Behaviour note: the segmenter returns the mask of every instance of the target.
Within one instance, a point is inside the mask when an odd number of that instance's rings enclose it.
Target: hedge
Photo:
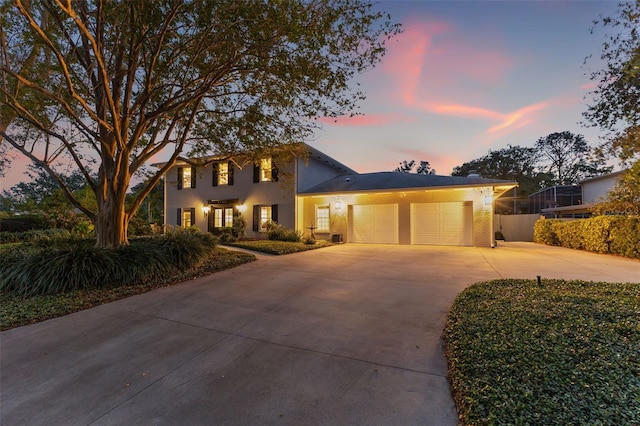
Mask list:
[[[587,219],[570,220],[548,219],[542,219],[537,221],[534,227],[534,242],[565,247],[575,249],[580,249],[597,253],[612,254],[632,258],[640,258],[640,216],[597,216]]]

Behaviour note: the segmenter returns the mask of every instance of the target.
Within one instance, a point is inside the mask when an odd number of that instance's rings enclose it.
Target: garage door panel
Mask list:
[[[352,234],[351,241],[359,243],[381,243],[398,244],[398,211],[397,204],[384,204],[382,205],[354,205],[352,209]]]
[[[472,234],[471,230],[472,218],[472,207],[470,203],[456,202],[449,202],[445,203],[415,203],[411,204],[411,230],[412,244],[441,245],[472,245]]]

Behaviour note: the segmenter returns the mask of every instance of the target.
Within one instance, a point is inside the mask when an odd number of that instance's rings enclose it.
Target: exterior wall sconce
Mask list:
[[[335,204],[335,209],[338,210],[342,210],[342,209],[344,206],[343,202],[341,201],[337,201]]]
[[[209,212],[210,212],[210,207],[208,206],[203,206],[202,209],[203,214],[205,218],[207,217]]]
[[[237,210],[241,213],[244,213],[246,211],[247,207],[245,204],[240,204],[236,206]]]
[[[493,202],[493,195],[491,194],[487,194],[489,195],[484,195],[483,199],[484,201],[484,205],[487,206],[491,206]]]

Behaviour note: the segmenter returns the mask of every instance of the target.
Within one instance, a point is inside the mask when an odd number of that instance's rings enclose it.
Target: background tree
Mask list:
[[[509,145],[506,149],[490,150],[487,155],[455,167],[452,172],[452,176],[467,176],[472,173],[477,173],[486,178],[490,178],[517,181],[520,185],[511,191],[511,196],[500,197],[502,202],[496,204],[496,213],[522,213],[528,210],[527,196],[545,187],[552,180],[550,175],[539,170],[538,157],[536,149]]]
[[[1,209],[6,212],[11,213],[17,212],[35,214],[45,219],[51,227],[66,228],[70,229],[79,222],[87,220],[86,216],[76,214],[74,206],[64,194],[56,181],[45,171],[31,166],[27,173],[31,180],[27,182],[20,182],[8,190],[4,190],[1,195],[2,202]],[[81,200],[83,205],[92,206],[95,210],[95,196],[88,186],[84,178],[78,171],[68,175],[59,175],[76,199]]]
[[[581,180],[611,172],[613,168],[606,165],[606,159],[589,145],[582,135],[577,135],[567,131],[550,134],[537,140],[535,146],[545,167],[545,171],[553,176],[553,183],[557,185],[571,185],[576,184]]]
[[[436,170],[431,168],[430,162],[422,160],[416,170],[416,174],[432,175],[436,175]],[[402,160],[404,161],[398,164],[401,164],[393,171],[403,173],[411,173],[416,163],[415,160],[406,161],[408,160]]]
[[[591,93],[593,100],[584,114],[588,124],[599,127],[608,133],[607,141],[603,143],[602,150],[614,152],[626,170],[616,187],[609,195],[604,205],[598,207],[598,212],[609,212],[616,211],[624,213],[640,214],[640,29],[640,3],[638,0],[619,3],[617,16],[602,17],[594,22],[593,33],[598,26],[608,32],[599,57],[605,64],[604,69],[593,72],[590,79],[596,83],[596,88]]]
[[[364,94],[352,88],[353,78],[378,63],[385,51],[385,42],[399,31],[399,27],[390,23],[388,15],[374,11],[369,2],[358,0],[213,1],[157,0],[92,1],[16,0],[2,3],[0,58],[0,107],[13,117],[10,125],[0,133],[4,140],[56,180],[67,198],[94,222],[98,246],[116,246],[127,243],[127,225],[142,203],[184,151],[188,156],[253,152],[257,155],[274,148],[291,147],[309,137],[318,125],[312,118],[353,113]],[[62,179],[59,163],[71,162],[84,177],[97,202],[95,211],[78,199]],[[169,158],[127,206],[126,197],[131,179],[152,158],[164,152]],[[23,57],[34,49],[38,52],[32,66],[25,70]]]

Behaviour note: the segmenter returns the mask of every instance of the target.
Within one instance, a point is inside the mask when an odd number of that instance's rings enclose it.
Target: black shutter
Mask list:
[[[177,208],[177,221],[176,219],[177,226],[182,226],[182,210],[181,208]]]
[[[234,183],[234,166],[233,162],[228,162],[228,185],[233,185]]]
[[[254,205],[253,208],[253,229],[254,233],[259,231],[260,213],[260,206],[258,205]]]
[[[272,221],[277,223],[278,221],[278,206],[279,205],[275,204],[271,206],[271,219]]]
[[[219,169],[219,165],[217,163],[213,163],[212,166],[213,171],[212,172],[212,186],[218,186]]]
[[[191,222],[191,226],[194,226],[195,224],[195,208],[191,208],[190,211]]]
[[[270,179],[274,182],[277,182],[278,180],[278,169],[272,159],[272,168],[271,173],[272,179]]]
[[[183,187],[183,176],[184,178],[183,172],[183,168],[181,167],[180,166],[177,170],[178,174],[177,187],[178,190],[181,190]]]
[[[196,169],[195,167],[191,167],[191,182],[190,187],[192,188],[196,188]]]
[[[253,175],[253,181],[254,183],[258,183],[259,182],[260,172],[260,166],[256,164],[254,164]]]

